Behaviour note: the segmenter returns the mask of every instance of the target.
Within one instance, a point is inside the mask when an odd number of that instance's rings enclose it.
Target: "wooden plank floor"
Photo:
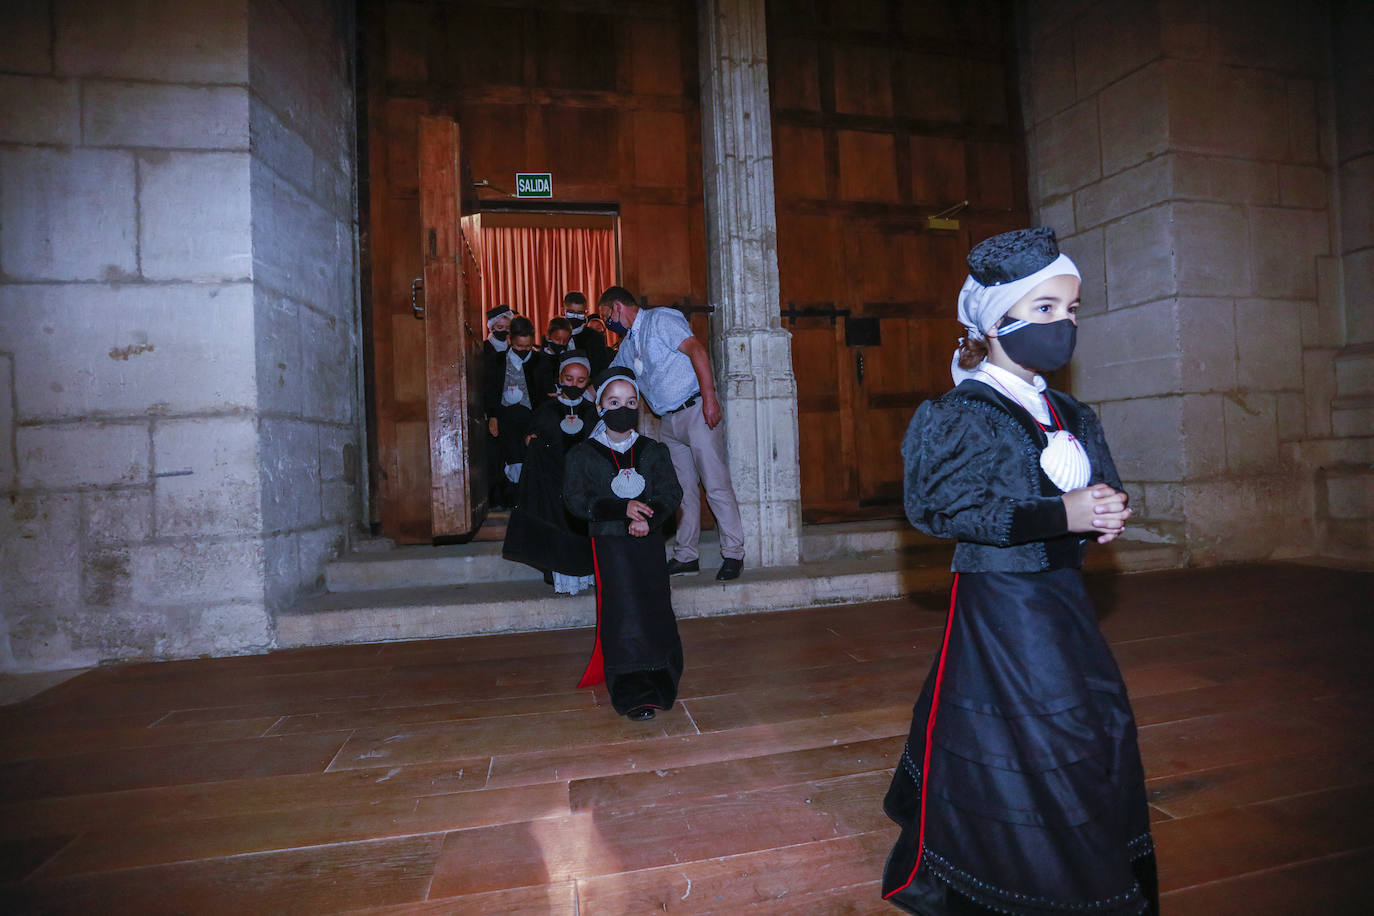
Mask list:
[[[603,692],[573,689],[592,638],[589,630],[315,650],[99,669],[0,712],[0,911],[102,913],[740,913],[886,913],[876,882],[895,831],[879,808],[918,689],[940,638],[945,597],[933,595],[898,602],[683,622],[687,667],[679,706],[646,724],[614,716]],[[1374,867],[1373,574],[1272,564],[1094,580],[1109,637],[1131,688],[1150,782],[1166,914],[1333,914],[1369,912],[1366,885]]]

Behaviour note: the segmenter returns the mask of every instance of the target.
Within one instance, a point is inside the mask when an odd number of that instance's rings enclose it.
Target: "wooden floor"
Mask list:
[[[303,651],[96,670],[0,713],[0,912],[318,914],[363,908],[385,913],[886,913],[876,882],[895,831],[879,809],[915,696],[941,635],[943,595],[909,601],[683,622],[687,664],[680,705],[647,724],[616,718],[601,692],[573,689],[592,640],[587,630]],[[1150,785],[1167,915],[1370,913],[1369,876],[1374,873],[1374,574],[1274,565],[1095,580],[1107,632],[1131,688]]]

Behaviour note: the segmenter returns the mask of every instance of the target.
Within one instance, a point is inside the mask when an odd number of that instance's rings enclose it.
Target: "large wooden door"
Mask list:
[[[970,245],[998,232],[1025,225],[1028,218],[1022,134],[1018,123],[1013,39],[1014,11],[1011,0],[768,0],[767,13],[780,283],[785,326],[792,332],[798,395],[803,518],[809,522],[901,514],[901,440],[918,403],[949,389],[951,356],[961,331],[953,315]],[[955,226],[928,219],[963,202]]]
[[[424,357],[427,403],[431,533],[433,537],[470,536],[480,525],[487,510],[486,445],[481,389],[481,312],[481,301],[472,295],[478,266],[464,232],[463,195],[473,182],[464,173],[458,124],[446,117],[424,117],[420,121],[419,140],[421,231],[419,240],[424,263],[423,286]]]
[[[480,299],[474,293],[477,266],[463,232],[464,194],[470,194],[471,180],[465,174],[457,124],[450,118],[424,116],[409,111],[408,129],[396,139],[410,148],[399,152],[393,142],[386,151],[392,163],[392,183],[373,185],[373,200],[386,208],[382,216],[393,231],[374,235],[374,254],[384,244],[386,272],[373,272],[374,340],[380,511],[383,533],[402,543],[427,543],[437,538],[471,536],[486,514],[485,437],[480,394],[480,315]],[[396,167],[407,162],[408,174]]]

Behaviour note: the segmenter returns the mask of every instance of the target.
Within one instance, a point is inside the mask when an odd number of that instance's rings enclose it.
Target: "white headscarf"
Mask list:
[[[985,339],[987,335],[1015,304],[1042,282],[1056,276],[1067,275],[1082,279],[1073,260],[1061,252],[1056,259],[1038,271],[1020,279],[986,287],[969,275],[958,296],[958,319],[964,327],[969,338],[977,340]],[[956,386],[971,376],[974,370],[964,370],[959,365],[960,347],[956,349],[950,369]]]
[[[622,442],[618,443],[611,441],[606,435],[606,426],[604,420],[599,420],[589,436],[617,452],[625,452],[638,438],[637,430],[633,431],[631,436]],[[621,375],[616,375],[606,379],[596,393],[594,402],[599,416],[604,414],[605,410],[600,403],[601,397],[604,391],[611,383],[619,381],[628,383],[633,387],[637,398],[641,395],[637,379]]]

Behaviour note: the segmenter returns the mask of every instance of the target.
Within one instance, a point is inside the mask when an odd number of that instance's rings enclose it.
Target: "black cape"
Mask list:
[[[570,450],[565,467],[564,498],[569,511],[588,522],[592,540],[597,592],[597,634],[592,656],[578,686],[590,686],[605,680],[614,709],[622,715],[641,705],[666,710],[674,704],[683,666],[682,648],[673,611],[662,528],[680,506],[682,493],[666,446],[642,435],[624,456],[591,439]],[[614,495],[610,485],[613,476],[631,466],[645,479],[645,489],[637,498],[651,507],[650,532],[645,538],[628,535],[627,499]]]
[[[592,553],[585,520],[571,516],[563,501],[564,465],[566,452],[587,438],[598,419],[595,407],[585,399],[570,408],[555,398],[542,404],[533,411],[530,427],[535,436],[526,448],[516,507],[512,510],[503,547],[503,555],[506,559],[527,564],[544,572],[583,577],[593,575]],[[572,435],[561,430],[560,423],[572,414],[582,421],[582,428]]]

